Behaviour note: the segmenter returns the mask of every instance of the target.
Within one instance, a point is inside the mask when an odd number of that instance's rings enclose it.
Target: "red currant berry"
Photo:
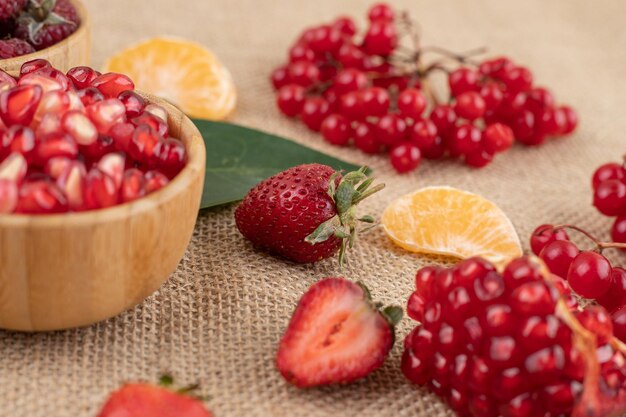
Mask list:
[[[576,128],[578,124],[578,115],[576,111],[572,108],[568,106],[561,106],[561,110],[565,115],[565,125],[563,129],[562,134],[569,134],[573,132]]]
[[[557,276],[563,278],[567,278],[568,271],[571,264],[574,259],[580,252],[577,246],[573,243],[567,240],[555,240],[546,245],[540,253],[539,256],[544,262],[550,271]]]
[[[534,113],[537,113],[546,109],[554,107],[555,100],[551,92],[545,88],[541,87],[535,87],[528,91],[527,95],[527,99],[525,107]]]
[[[307,44],[303,43],[297,43],[289,49],[289,62],[294,63],[299,61],[303,61],[312,62],[315,60],[315,53]]]
[[[301,117],[302,122],[310,129],[314,131],[319,131],[323,120],[330,114],[330,107],[328,101],[321,97],[307,97],[302,108]]]
[[[422,114],[426,108],[427,104],[425,97],[419,89],[410,88],[403,91],[398,95],[397,104],[398,109],[401,116],[416,120],[421,117]]]
[[[365,59],[365,53],[359,48],[353,44],[346,42],[339,48],[337,59],[341,65],[345,68],[354,68],[361,69],[364,67]]]
[[[416,119],[411,129],[410,140],[417,145],[421,152],[423,157],[430,159],[436,159],[442,157],[445,152],[445,144],[442,138],[438,134],[435,124],[430,119]]]
[[[352,68],[348,68],[339,71],[334,78],[333,84],[338,94],[342,95],[348,92],[364,89],[369,82],[365,73],[359,70]]]
[[[481,63],[479,67],[479,71],[482,75],[489,76],[496,78],[500,78],[506,73],[513,69],[514,65],[511,60],[505,57],[501,57],[493,59],[487,60]]]
[[[290,117],[295,117],[301,113],[305,99],[305,89],[301,86],[293,84],[289,84],[282,87],[278,90],[277,104],[282,113]]]
[[[623,214],[626,210],[626,184],[618,180],[613,179],[601,182],[594,191],[593,204],[601,213],[607,216],[617,216]]]
[[[607,292],[611,284],[611,280],[612,268],[610,262],[602,255],[598,253],[590,251],[582,251],[572,262],[568,274],[567,279],[572,289],[580,295],[586,298],[595,299],[600,297]]]
[[[480,94],[474,91],[469,91],[461,94],[456,97],[456,101],[454,109],[457,116],[471,121],[479,118],[483,116],[486,110],[486,105]]]
[[[555,230],[553,226],[549,224],[543,224],[536,228],[533,232],[530,239],[530,244],[532,252],[536,255],[539,255],[546,245],[555,241],[560,240],[568,241],[569,237],[567,233],[564,229],[559,229]]]
[[[503,73],[500,79],[506,86],[509,91],[514,92],[521,92],[526,91],[531,88],[533,80],[533,76],[531,72],[526,67],[518,66],[520,67],[515,67],[508,70]]]
[[[365,111],[366,107],[363,101],[362,95],[360,91],[352,91],[341,96],[340,103],[340,113],[344,116],[351,120],[360,120],[365,119],[366,116]]]
[[[343,35],[348,37],[352,37],[356,33],[357,29],[355,24],[351,17],[343,16],[338,18],[333,22],[332,27],[339,31]]]
[[[534,136],[535,132],[535,116],[531,111],[527,110],[522,110],[512,121],[511,125],[515,138],[521,142],[527,144],[528,140]]]
[[[468,124],[459,125],[450,139],[449,148],[452,155],[466,155],[480,150],[482,136],[480,130],[475,126]]]
[[[594,189],[598,187],[599,184],[605,181],[614,179],[619,181],[626,182],[626,171],[622,165],[617,163],[608,163],[599,167],[594,173],[592,179],[592,186]]]
[[[287,69],[288,71],[290,83],[302,86],[303,87],[308,87],[314,84],[319,81],[320,77],[320,73],[318,68],[313,63],[306,61],[299,61],[289,65]]]
[[[419,149],[414,143],[406,142],[408,143],[403,143],[396,146],[390,151],[390,161],[395,170],[399,173],[406,173],[415,170],[418,166],[421,160],[421,154]]]
[[[368,19],[372,22],[378,21],[380,20],[390,22],[395,19],[395,13],[389,5],[385,3],[379,3],[372,5],[368,12]]]
[[[379,143],[391,147],[395,146],[404,140],[407,135],[407,125],[403,118],[395,114],[388,114],[382,117],[381,117],[376,125],[376,136]]]
[[[483,168],[493,161],[494,154],[486,149],[479,149],[476,151],[474,151],[465,155],[464,160],[467,165],[476,168]]]
[[[397,44],[397,37],[396,28],[394,24],[390,22],[382,20],[376,20],[371,23],[363,41],[363,47],[366,52],[372,55],[388,56],[395,48]]]
[[[602,296],[598,298],[597,302],[608,310],[612,312],[626,305],[626,270],[619,267],[615,267],[612,269],[611,280],[611,284],[608,291]]]
[[[312,30],[308,36],[309,37],[308,44],[314,52],[318,54],[331,53],[339,49],[342,43],[342,35],[340,31],[327,25],[322,25]]]
[[[482,133],[482,143],[485,149],[493,153],[501,152],[505,151],[511,147],[514,141],[514,137],[512,129],[507,125],[500,123],[495,123],[488,125]]]
[[[611,237],[614,242],[622,243],[626,243],[626,216],[621,216],[616,218],[613,224],[611,231]]]
[[[513,93],[509,91],[505,91],[501,104],[497,111],[498,116],[504,121],[509,120],[513,118],[517,115],[523,110],[524,110],[527,99],[526,93]]]
[[[270,77],[274,89],[279,89],[284,86],[290,83],[288,72],[286,66],[282,66],[273,70]]]
[[[455,97],[463,93],[471,91],[477,91],[479,88],[478,82],[479,80],[478,74],[473,69],[462,67],[450,73],[448,80],[449,85],[451,93]]]
[[[325,118],[321,125],[321,133],[326,141],[334,145],[343,146],[347,144],[350,139],[352,133],[351,131],[350,122],[346,117],[339,114],[332,114]]]
[[[489,82],[480,88],[480,94],[483,99],[485,103],[485,107],[486,111],[493,111],[497,109],[502,101],[504,96],[502,89],[499,84],[493,82]]]
[[[537,126],[540,132],[546,135],[550,136],[562,134],[565,130],[566,124],[567,122],[565,112],[560,109],[552,108],[548,108],[539,113],[537,117]]]
[[[626,343],[626,306],[624,306],[612,314],[612,323],[614,334],[614,336],[620,340],[624,343]]]
[[[384,116],[388,111],[390,104],[390,97],[388,91],[380,87],[371,87],[363,90],[360,95],[362,101],[363,107],[367,109],[367,113],[372,116]]]
[[[381,144],[378,141],[375,134],[375,127],[367,122],[355,122],[353,132],[354,145],[362,151],[368,154],[376,154],[381,152],[382,148]]]
[[[441,134],[445,134],[453,129],[457,120],[457,116],[454,111],[452,107],[448,105],[439,105],[434,108],[430,114],[430,118],[433,122],[437,128],[438,132]]]

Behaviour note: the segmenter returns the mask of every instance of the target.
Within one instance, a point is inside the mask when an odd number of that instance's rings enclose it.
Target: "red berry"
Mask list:
[[[431,120],[427,119],[416,119],[411,129],[410,136],[410,140],[418,147],[425,158],[432,159],[440,158],[445,153],[445,145],[441,137],[438,135],[437,128]]]
[[[185,166],[187,159],[186,149],[184,145],[180,140],[172,138],[168,138],[158,142],[155,147],[154,152],[156,159],[154,162],[159,170],[171,178],[175,177]]]
[[[339,114],[332,114],[325,118],[321,125],[321,129],[320,130],[322,135],[326,141],[334,145],[343,146],[348,143],[352,135],[350,124],[350,122],[346,117]]]
[[[555,103],[555,99],[550,91],[544,88],[540,87],[535,87],[528,91],[527,95],[527,99],[525,107],[534,113],[537,113],[545,109],[554,107]]]
[[[594,191],[593,204],[602,214],[609,216],[617,216],[623,214],[626,210],[626,184],[619,180],[612,179],[601,182]]]
[[[377,139],[381,144],[392,147],[402,142],[407,137],[407,125],[403,118],[395,114],[390,113],[380,118],[376,126],[376,135]]]
[[[543,248],[539,255],[540,258],[544,261],[551,272],[561,278],[567,278],[569,269],[574,259],[580,252],[577,246],[573,243],[567,240],[554,240]]]
[[[368,12],[368,19],[372,22],[378,21],[380,20],[390,22],[395,19],[395,13],[389,5],[385,3],[379,3],[372,5]]]
[[[375,134],[375,127],[367,122],[355,122],[353,130],[353,137],[355,146],[362,151],[369,154],[376,154],[381,152],[382,148],[381,144],[378,141]]]
[[[454,109],[457,116],[471,121],[479,118],[483,116],[486,110],[486,105],[480,94],[474,91],[469,91],[461,94],[456,97],[456,101]]]
[[[465,155],[464,162],[469,166],[476,168],[481,168],[486,166],[492,162],[494,154],[486,149],[479,149]]]
[[[390,101],[389,93],[384,89],[380,87],[371,87],[365,89],[360,93],[361,101],[363,108],[367,109],[367,113],[372,116],[384,116],[389,109]]]
[[[146,194],[154,192],[162,188],[169,183],[169,179],[161,173],[157,171],[152,170],[145,173],[145,190]]]
[[[356,26],[354,22],[350,17],[343,16],[338,18],[333,22],[332,26],[344,35],[348,37],[353,36],[356,32]]]
[[[16,152],[21,154],[26,160],[28,164],[33,163],[35,159],[36,137],[34,132],[30,128],[19,125],[12,125],[2,136],[0,148],[5,147],[7,153]],[[3,157],[2,153],[0,150],[0,159]]]
[[[415,291],[408,299],[407,308],[407,313],[410,318],[419,322],[423,321],[424,309],[424,299]]]
[[[69,79],[77,90],[83,89],[89,87],[94,80],[101,74],[95,70],[89,67],[85,66],[79,66],[70,69],[66,74]]]
[[[19,153],[14,152],[7,157],[0,165],[0,179],[4,179],[13,181],[17,184],[20,184],[26,175],[28,169],[28,165],[26,159]]]
[[[338,55],[337,59],[341,65],[345,68],[350,68],[363,69],[366,55],[362,50],[350,42],[345,42],[338,51]]]
[[[121,93],[117,98],[123,103],[126,109],[126,114],[127,118],[133,118],[139,116],[144,110],[146,103],[144,99],[140,95],[135,92],[130,90],[126,90]]]
[[[64,130],[73,137],[76,142],[80,145],[90,145],[96,142],[98,136],[98,132],[95,126],[87,116],[82,112],[74,110],[65,113],[61,120],[61,124]]]
[[[593,175],[592,180],[592,186],[594,189],[598,187],[600,183],[609,180],[618,180],[624,182],[626,179],[626,171],[622,165],[617,163],[607,163],[597,168]]]
[[[505,57],[501,57],[493,59],[487,60],[482,62],[479,67],[479,72],[484,75],[490,76],[496,78],[500,78],[506,73],[513,69],[514,65],[511,60]]]
[[[289,62],[294,63],[299,61],[303,61],[312,62],[315,60],[315,53],[307,44],[303,43],[296,43],[289,51]]]
[[[419,89],[409,88],[398,94],[397,103],[398,110],[401,116],[415,120],[420,119],[422,114],[426,108],[427,104],[425,97]]]
[[[609,288],[606,293],[597,299],[598,303],[611,312],[616,310],[625,305],[626,305],[626,270],[619,267],[613,267],[611,275],[611,283]]]
[[[580,324],[588,330],[594,333],[597,339],[597,345],[603,345],[608,343],[613,336],[613,328],[610,315],[603,306],[587,306],[583,311],[577,313],[576,317]]]
[[[291,83],[288,72],[286,66],[282,66],[273,70],[270,76],[271,81],[273,86],[277,90],[286,85]]]
[[[322,25],[312,30],[310,37],[309,45],[314,52],[319,54],[332,53],[340,48],[342,41],[342,35],[340,31],[327,25]]]
[[[521,92],[526,91],[531,88],[533,80],[533,76],[531,72],[525,67],[519,66],[520,67],[515,67],[503,72],[500,78],[502,82],[506,85],[507,89],[512,92]]]
[[[119,100],[115,98],[111,98],[96,102],[86,107],[86,113],[100,134],[107,134],[114,125],[125,121],[126,117],[126,109],[123,103]]]
[[[35,59],[33,60],[27,61],[22,64],[20,70],[20,77],[42,69],[47,68],[51,69],[53,67],[48,60],[42,59]]]
[[[348,92],[360,90],[366,87],[368,82],[366,74],[359,70],[352,68],[348,68],[339,71],[336,75],[333,80],[334,87],[338,94],[342,95]]]
[[[497,109],[502,101],[504,96],[502,89],[497,83],[493,82],[489,82],[480,88],[480,94],[484,101],[486,111],[493,111]]]
[[[304,87],[308,87],[318,82],[320,78],[320,72],[318,68],[312,62],[306,61],[299,61],[289,65],[287,69],[290,83]]]
[[[363,47],[366,52],[372,55],[388,56],[394,50],[397,44],[397,37],[396,28],[394,24],[390,22],[382,20],[371,21],[370,27],[365,35],[363,42]]]
[[[360,120],[365,119],[365,108],[364,104],[362,100],[361,92],[357,91],[352,91],[341,96],[340,103],[340,113],[344,116],[351,120]]]
[[[115,184],[115,180],[97,168],[92,168],[87,175],[86,179],[85,194],[85,202],[87,209],[96,209],[109,207],[119,203],[118,189]]]
[[[150,126],[146,124],[140,124],[134,131],[128,146],[128,152],[130,156],[139,162],[150,165],[154,162],[155,151],[160,140],[158,133]]]
[[[610,262],[602,255],[598,253],[589,251],[583,251],[572,261],[568,274],[567,279],[572,289],[580,295],[586,298],[597,299],[606,293],[611,285],[611,280],[612,268]]]
[[[84,198],[86,170],[83,163],[76,161],[71,161],[59,176],[57,180],[57,184],[67,198],[69,209],[75,211],[79,211],[85,209],[85,202]]]
[[[533,314],[542,315],[547,315],[554,311],[556,303],[555,294],[546,283],[539,281],[534,281],[523,284],[515,289],[511,294],[510,303],[515,312],[525,316]]]
[[[47,161],[54,157],[66,157],[72,159],[76,159],[78,155],[78,144],[70,135],[63,133],[55,135],[49,135],[38,142],[35,149],[35,162],[37,165],[42,167],[46,165]]]
[[[330,113],[330,106],[327,100],[321,97],[307,97],[302,107],[301,118],[302,122],[310,129],[314,131],[319,131],[323,121]]]
[[[100,91],[92,87],[87,87],[87,88],[80,90],[76,92],[82,103],[86,107],[97,102],[104,100],[104,97]]]
[[[626,243],[626,216],[621,216],[616,218],[611,230],[611,236],[614,242],[622,243]]]
[[[390,150],[390,161],[395,170],[400,173],[406,173],[415,170],[421,161],[421,154],[419,148],[413,143],[408,142],[397,145]]]
[[[134,90],[135,86],[131,79],[126,75],[115,73],[106,73],[99,76],[92,81],[90,86],[96,88],[103,94],[105,98],[117,98],[123,91]]]
[[[305,100],[305,89],[301,86],[293,84],[289,84],[279,88],[277,99],[277,104],[282,113],[290,117],[294,117],[300,114]]]
[[[624,343],[626,343],[626,306],[624,306],[612,314],[612,324],[615,337],[622,341]]]
[[[514,141],[514,137],[513,132],[509,126],[501,123],[494,123],[489,125],[488,125],[482,133],[482,144],[484,148],[492,153],[503,152],[510,148]]]
[[[537,127],[540,132],[546,135],[550,136],[562,134],[565,130],[567,121],[565,112],[563,110],[555,108],[549,108],[540,112],[537,117]]]
[[[143,172],[135,168],[127,169],[123,174],[123,179],[121,183],[120,196],[122,203],[133,201],[146,195],[146,183]]]
[[[450,151],[453,155],[467,155],[480,150],[482,136],[480,130],[475,126],[468,124],[462,124],[455,129],[454,133],[450,139],[449,147]]]
[[[564,229],[560,229],[554,230],[554,226],[547,224],[543,224],[536,228],[533,232],[531,236],[530,243],[531,249],[535,255],[539,255],[546,245],[555,241],[559,240],[568,241],[569,237],[567,233]]]
[[[565,115],[565,125],[563,129],[562,134],[569,134],[573,132],[576,128],[578,124],[578,115],[576,111],[572,108],[568,106],[561,106],[561,110]]]
[[[444,134],[450,131],[454,128],[457,118],[457,116],[454,111],[452,107],[448,105],[437,105],[433,110],[430,115],[430,119],[432,120],[440,134]]]
[[[466,92],[477,91],[479,87],[478,83],[479,79],[478,74],[474,70],[464,67],[462,67],[450,73],[448,79],[449,87],[452,95],[456,97]]]

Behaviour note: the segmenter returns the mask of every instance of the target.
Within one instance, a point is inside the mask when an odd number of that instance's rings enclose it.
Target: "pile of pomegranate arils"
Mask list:
[[[619,416],[626,411],[626,346],[614,337],[612,325],[607,312],[603,307],[593,306],[582,309],[568,301],[569,289],[547,272],[544,265],[537,258],[524,257],[512,260],[500,274],[493,265],[479,258],[468,259],[451,268],[425,267],[416,274],[416,289],[409,299],[407,310],[410,317],[420,323],[405,339],[402,366],[403,373],[413,383],[426,386],[445,399],[458,416],[491,417],[600,417]]]
[[[491,162],[495,154],[509,149],[515,141],[532,146],[542,144],[547,138],[566,135],[574,131],[578,122],[577,114],[571,107],[557,105],[549,89],[533,85],[533,72],[504,57],[476,62],[470,54],[457,54],[438,48],[421,46],[414,26],[406,14],[398,15],[388,4],[380,3],[371,7],[368,14],[369,26],[363,35],[358,35],[354,20],[343,16],[332,22],[305,30],[289,50],[288,63],[275,69],[270,78],[277,91],[277,106],[286,116],[299,118],[310,130],[319,131],[327,142],[339,146],[353,145],[369,155],[388,151],[391,164],[400,174],[416,169],[422,159],[459,158],[472,167],[483,167]],[[435,72],[446,73],[451,97],[444,103],[438,101],[428,79]],[[439,60],[426,64],[425,57],[434,53],[440,56]],[[412,49],[402,45],[402,36],[413,39]]]
[[[611,230],[611,236],[614,242],[626,243],[626,173],[625,162],[612,162],[604,164],[597,168],[592,177],[593,199],[593,203],[597,210],[604,215],[610,217],[615,217]]]
[[[0,70],[0,213],[44,214],[99,209],[136,200],[165,186],[186,165],[187,153],[182,141],[168,136],[167,112],[160,105],[146,103],[134,90],[134,84],[127,76],[115,73],[101,74],[90,67],[76,67],[64,73],[52,67],[49,62],[39,59],[24,63],[17,79]]]

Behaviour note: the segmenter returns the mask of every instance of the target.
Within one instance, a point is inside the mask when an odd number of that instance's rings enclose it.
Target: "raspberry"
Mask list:
[[[0,22],[5,22],[14,17],[18,14],[27,6],[28,0],[2,0],[0,3]]]
[[[6,59],[20,56],[36,52],[32,45],[21,39],[13,38],[11,39],[0,40],[0,59]]]
[[[69,0],[57,0],[48,2],[30,2],[29,7],[17,18],[17,25],[14,32],[14,36],[29,42],[38,50],[46,48],[66,38],[74,32],[80,23],[80,19],[76,10]]]
[[[612,347],[613,327],[605,310],[593,308],[574,315],[556,304],[560,293],[538,273],[540,266],[530,258],[521,258],[511,261],[501,276],[484,260],[473,258],[445,270],[428,267],[417,272],[416,290],[409,299],[408,310],[410,317],[421,322],[405,339],[401,367],[404,374],[411,382],[428,387],[446,400],[459,416],[498,416],[577,415],[584,409],[585,415],[598,417],[622,411],[626,394],[626,376],[623,372],[626,357],[624,352]],[[469,289],[467,300],[462,309],[452,313],[438,306],[449,305],[451,294]],[[483,296],[485,288],[500,288],[487,297]],[[587,334],[580,331],[582,325],[592,333]],[[596,363],[598,368],[586,367],[586,363]]]

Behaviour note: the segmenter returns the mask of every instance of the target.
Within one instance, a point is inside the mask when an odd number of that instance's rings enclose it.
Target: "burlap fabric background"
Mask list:
[[[583,121],[575,136],[535,149],[517,147],[484,170],[475,171],[453,162],[426,162],[416,173],[397,177],[383,157],[368,157],[358,151],[326,146],[318,136],[278,115],[267,78],[270,70],[284,59],[287,46],[304,26],[347,12],[363,17],[369,1],[172,0],[88,0],[94,26],[94,64],[99,67],[107,56],[141,38],[165,34],[179,35],[202,42],[218,54],[234,75],[241,98],[233,121],[276,133],[354,162],[368,164],[389,187],[362,206],[377,216],[391,199],[425,185],[446,184],[478,192],[495,201],[511,218],[525,244],[532,229],[541,222],[574,222],[606,238],[610,222],[590,207],[589,180],[595,167],[606,160],[616,160],[625,152],[626,66],[626,14],[624,1],[420,1],[393,1],[397,5],[410,10],[421,22],[426,42],[461,50],[486,45],[495,53],[506,53],[531,67],[538,81],[554,89],[558,99],[575,105]],[[161,290],[138,307],[111,320],[83,329],[43,334],[0,333],[0,415],[16,417],[93,416],[110,391],[124,381],[155,380],[162,371],[172,372],[180,383],[200,382],[216,416],[436,416],[453,415],[435,396],[407,384],[399,371],[400,342],[382,369],[360,382],[347,387],[299,391],[286,385],[273,367],[274,350],[298,298],[309,285],[325,276],[340,274],[365,281],[380,301],[403,304],[410,293],[416,268],[429,260],[403,252],[391,245],[379,229],[362,238],[344,271],[339,271],[334,260],[302,267],[255,252],[235,229],[232,206],[201,212],[193,239],[180,266]],[[405,318],[397,333],[401,341],[412,324]]]

